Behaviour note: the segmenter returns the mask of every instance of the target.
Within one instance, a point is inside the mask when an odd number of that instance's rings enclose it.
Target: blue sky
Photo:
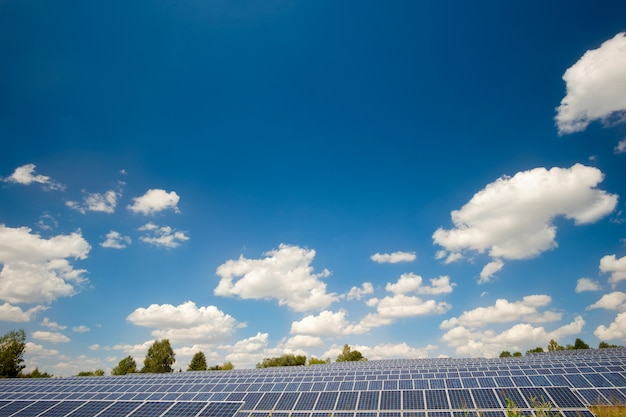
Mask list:
[[[185,369],[195,351],[204,351],[211,365],[230,360],[240,369],[285,352],[335,358],[344,342],[356,347],[368,358],[460,356],[497,356],[502,350],[525,351],[555,339],[565,346],[579,337],[594,347],[601,341],[626,345],[626,219],[624,212],[626,161],[626,5],[621,1],[576,2],[316,2],[8,1],[0,2],[0,266],[0,331],[23,327],[28,333],[27,364],[61,376],[99,367],[108,371],[129,353],[140,363],[153,340],[168,337],[177,351],[175,367]]]

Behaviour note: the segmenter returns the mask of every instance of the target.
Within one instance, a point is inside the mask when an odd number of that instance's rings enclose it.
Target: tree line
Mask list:
[[[553,339],[551,339],[547,347],[548,352],[556,351],[569,350],[590,349],[590,346],[581,339],[577,338],[573,345],[568,344],[564,347],[557,342]],[[499,356],[500,358],[513,357],[519,357],[523,356],[521,352],[516,352],[512,353],[509,351],[502,351]],[[621,347],[622,346],[607,343],[602,341],[599,344],[598,348],[600,349]],[[543,353],[544,349],[541,347],[537,347],[526,351],[526,354]]]

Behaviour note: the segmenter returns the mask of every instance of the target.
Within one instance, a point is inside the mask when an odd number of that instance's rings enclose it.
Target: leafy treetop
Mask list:
[[[142,373],[169,373],[173,371],[172,366],[175,361],[175,355],[168,339],[161,340],[158,340],[153,343],[149,349],[144,360],[144,366],[142,369]]]
[[[21,329],[19,330],[12,330],[0,337],[0,377],[14,378],[19,376],[22,370],[25,367],[23,357],[26,345],[25,343],[26,337],[25,330]]]
[[[352,350],[348,344],[345,344],[341,354],[339,354],[336,360],[337,362],[356,361],[367,361],[360,352],[356,350]]]

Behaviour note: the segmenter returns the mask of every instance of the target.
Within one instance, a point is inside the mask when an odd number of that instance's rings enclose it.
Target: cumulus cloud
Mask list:
[[[422,285],[422,277],[413,273],[407,273],[401,275],[397,282],[393,283],[387,283],[386,290],[395,294],[404,294],[412,292],[420,294],[426,294],[433,295],[451,293],[455,284],[451,284],[448,275],[430,279],[430,286],[426,286]]]
[[[121,249],[126,248],[132,241],[129,236],[124,236],[120,233],[116,231],[112,230],[106,235],[106,240],[99,245],[106,248]]]
[[[616,291],[611,293],[603,295],[598,301],[587,308],[589,310],[596,309],[619,310],[621,311],[626,310],[626,304],[623,302],[626,301],[626,293],[620,291]]]
[[[611,39],[606,41],[597,49],[587,51],[572,67],[568,68],[563,76],[566,86],[566,94],[557,110],[555,120],[560,135],[583,131],[594,120],[606,120],[617,112],[622,112],[626,110],[626,33],[620,33]]]
[[[488,185],[476,194],[459,210],[454,210],[451,215],[455,228],[448,230],[440,228],[433,234],[434,242],[452,253],[460,253],[464,251],[487,252],[494,261],[481,272],[481,281],[488,280],[492,274],[502,268],[503,259],[526,259],[531,258],[556,247],[556,227],[552,221],[559,216],[574,220],[575,224],[586,224],[595,222],[613,211],[617,203],[617,196],[595,188],[603,179],[603,173],[596,168],[577,164],[569,168],[540,168],[519,172],[512,177],[505,176]]]
[[[56,332],[42,331],[36,331],[31,333],[31,337],[36,340],[40,340],[47,341],[53,343],[66,343],[70,341],[70,339],[64,335],[60,333]]]
[[[349,292],[345,296],[347,300],[360,300],[366,295],[373,294],[374,290],[373,285],[368,282],[364,282],[360,288],[355,286],[351,288]]]
[[[64,330],[68,327],[67,326],[61,325],[55,322],[51,321],[48,317],[44,317],[41,323],[40,324],[45,327],[55,330],[60,330],[60,331]]]
[[[33,183],[43,184],[44,190],[64,190],[65,186],[53,180],[48,176],[36,174],[35,173],[36,164],[27,164],[20,167],[16,168],[14,172],[8,177],[2,179],[4,182],[25,185],[29,185]]]
[[[437,346],[433,345],[428,345],[422,348],[413,347],[404,342],[396,344],[381,344],[374,346],[359,345],[351,346],[354,350],[358,350],[360,352],[369,360],[400,359],[409,358],[407,359],[424,358],[429,357],[429,353],[437,349]],[[324,357],[335,358],[343,351],[343,345],[334,345],[321,356]]]
[[[325,310],[316,315],[308,315],[299,321],[292,322],[290,333],[292,334],[318,337],[323,336],[330,336],[335,337],[350,334],[360,334],[369,331],[369,328],[358,325],[352,324],[347,321],[347,313],[344,309],[336,312]]]
[[[617,259],[615,254],[609,255],[603,257],[600,262],[600,271],[603,273],[610,273],[609,284],[615,285],[621,281],[626,280],[626,256]]]
[[[81,326],[76,326],[72,327],[72,331],[74,332],[81,333],[85,333],[90,331],[90,328],[84,325],[79,325]]]
[[[606,341],[609,340],[617,340],[626,341],[626,312],[622,312],[617,315],[615,319],[608,327],[604,325],[598,326],[594,332],[594,334],[598,339]]]
[[[522,320],[533,323],[541,323],[561,320],[561,314],[551,311],[546,311],[542,313],[537,310],[541,307],[544,307],[550,304],[552,300],[550,296],[546,295],[531,295],[523,297],[521,301],[511,302],[505,299],[498,299],[493,306],[483,307],[479,307],[473,310],[466,311],[459,316],[446,320],[441,323],[440,328],[445,329],[451,329],[458,326],[464,326],[472,328],[482,327],[492,323],[504,323]]]
[[[78,286],[86,281],[84,277],[85,270],[75,269],[66,258],[85,259],[91,248],[78,231],[69,235],[59,235],[46,239],[36,234],[31,233],[31,229],[25,227],[11,228],[0,224],[0,263],[4,265],[0,273],[0,298],[11,303],[28,303],[51,302],[60,297],[73,295],[77,290]]]
[[[543,327],[534,327],[528,323],[521,323],[499,333],[492,330],[475,331],[464,326],[453,327],[442,336],[441,340],[456,350],[457,355],[464,357],[497,357],[503,350],[524,351],[539,346],[545,346],[553,339],[558,341],[568,336],[579,334],[586,322],[579,315],[574,321],[549,332]]]
[[[117,203],[118,194],[114,190],[109,190],[102,194],[98,193],[91,193],[86,195],[83,199],[83,204],[75,201],[67,201],[65,205],[84,214],[88,211],[101,212],[110,214],[114,213]]]
[[[575,290],[576,293],[592,291],[599,291],[601,288],[599,283],[598,282],[588,278],[579,278],[577,282],[577,284]]]
[[[447,302],[438,302],[434,300],[424,300],[415,296],[409,296],[402,294],[396,294],[394,295],[385,297],[381,299],[374,298],[367,301],[368,306],[377,308],[376,318],[383,319],[382,324],[388,319],[389,322],[398,318],[402,318],[446,313],[451,307]],[[367,323],[372,321],[373,317],[366,318]]]
[[[154,214],[166,210],[170,209],[177,213],[179,212],[178,205],[180,198],[176,192],[172,191],[169,193],[162,189],[150,189],[142,196],[133,198],[133,204],[128,205],[127,208],[133,212],[148,215]]]
[[[494,274],[498,272],[503,268],[504,264],[500,259],[495,259],[494,261],[490,262],[484,266],[480,273],[479,284],[490,282],[492,279]]]
[[[36,306],[27,310],[22,310],[20,307],[12,305],[9,303],[5,303],[0,306],[0,321],[17,322],[28,322],[32,320],[37,313],[47,309],[43,306]]]
[[[626,139],[622,139],[624,140],[619,141],[617,145],[615,146],[614,151],[615,154],[621,154],[626,152]]]
[[[416,259],[416,254],[413,252],[407,252],[397,251],[392,253],[388,253],[380,254],[382,253],[377,253],[371,256],[370,259],[378,263],[388,263],[411,262]]]
[[[285,305],[298,312],[323,309],[340,298],[334,293],[327,293],[326,284],[319,279],[330,276],[330,272],[325,269],[321,273],[314,274],[311,264],[315,256],[315,250],[306,249],[295,246],[281,244],[278,249],[265,253],[266,258],[258,259],[247,259],[242,255],[236,260],[229,260],[217,268],[217,275],[221,277],[219,284],[214,291],[214,295],[225,296],[237,296],[243,299],[277,299],[280,305]]]
[[[31,342],[26,342],[25,347],[25,356],[38,357],[55,357],[61,354],[57,349],[46,349],[41,345]]]
[[[251,368],[255,366],[255,364],[260,362],[264,359],[262,358],[274,356],[267,352],[269,333],[264,333],[258,332],[255,336],[239,341],[232,346],[227,347],[229,352],[226,356],[226,360],[232,362],[237,367],[244,367]]]
[[[146,243],[161,247],[174,248],[180,246],[180,243],[189,240],[189,238],[184,231],[178,231],[168,226],[159,226],[150,222],[137,229],[146,232],[146,234],[140,237],[140,240]]]
[[[174,343],[200,342],[213,343],[229,339],[238,323],[233,317],[221,311],[216,306],[197,307],[195,303],[190,300],[176,307],[170,304],[153,304],[146,308],[138,308],[127,317],[130,322],[138,326],[153,328],[152,335],[158,339],[168,338]]]

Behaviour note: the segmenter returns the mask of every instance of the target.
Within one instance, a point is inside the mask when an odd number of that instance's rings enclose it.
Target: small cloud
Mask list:
[[[131,244],[131,237],[121,235],[119,232],[111,230],[106,236],[106,240],[99,245],[106,248],[122,249],[127,247],[127,245]]]
[[[53,343],[66,343],[70,341],[68,337],[60,333],[55,332],[43,331],[36,331],[31,334],[33,339],[47,341]]]
[[[46,231],[50,231],[55,228],[58,227],[58,223],[54,217],[48,213],[46,213],[41,216],[40,217],[37,223],[37,226],[42,230]]]
[[[626,310],[626,306],[624,303],[626,300],[626,293],[617,291],[611,293],[603,295],[600,300],[595,303],[587,308],[587,310],[599,309],[614,310],[618,310],[622,311]]]
[[[20,307],[12,305],[9,303],[5,303],[0,306],[0,321],[17,322],[27,322],[31,321],[38,312],[43,311],[48,308],[44,306],[37,306],[30,309],[24,311]]]
[[[386,254],[377,253],[371,256],[370,259],[378,263],[388,263],[411,262],[416,259],[416,254],[413,252],[407,252],[397,251],[392,253],[384,253]]]
[[[574,292],[578,293],[592,291],[599,291],[601,288],[599,283],[598,282],[588,278],[579,278]]]
[[[480,274],[479,284],[487,283],[491,281],[494,274],[498,272],[503,268],[504,264],[501,260],[495,259],[494,261],[490,262],[483,267]]]
[[[118,194],[114,190],[109,190],[102,194],[98,193],[88,193],[83,199],[83,205],[75,201],[67,201],[65,205],[84,214],[88,211],[101,212],[110,214],[114,212],[116,207]]]
[[[171,208],[175,213],[179,213],[178,204],[180,198],[175,191],[167,192],[161,189],[150,189],[142,196],[133,198],[133,204],[126,207],[133,212],[148,215],[154,214]]]
[[[614,153],[617,154],[626,153],[626,139],[623,139],[618,143],[614,149]]]
[[[29,185],[33,183],[38,183],[43,185],[45,190],[64,190],[65,186],[53,180],[48,176],[36,174],[35,173],[36,164],[27,164],[17,168],[9,177],[1,179],[5,182],[25,185]]]
[[[609,279],[609,283],[614,286],[621,281],[626,280],[626,256],[617,259],[615,254],[609,255],[603,257],[600,262],[600,271],[604,273],[611,273],[611,277]]]
[[[94,351],[98,351],[100,349],[100,345],[98,344],[93,344],[88,347],[90,351],[91,350]]]
[[[67,326],[59,325],[58,323],[51,321],[48,317],[44,317],[41,323],[40,324],[45,327],[55,330],[64,330],[68,327]]]
[[[372,283],[366,282],[362,284],[361,288],[354,286],[350,290],[346,295],[346,300],[354,300],[352,299],[360,300],[366,295],[374,293],[374,289]]]
[[[76,326],[72,327],[72,331],[78,333],[85,333],[90,331],[89,327],[82,325],[78,326]]]
[[[179,246],[181,242],[189,240],[189,237],[182,231],[178,231],[168,226],[159,226],[149,222],[137,230],[143,231],[149,233],[140,237],[141,241],[157,246],[169,248],[175,248]]]

